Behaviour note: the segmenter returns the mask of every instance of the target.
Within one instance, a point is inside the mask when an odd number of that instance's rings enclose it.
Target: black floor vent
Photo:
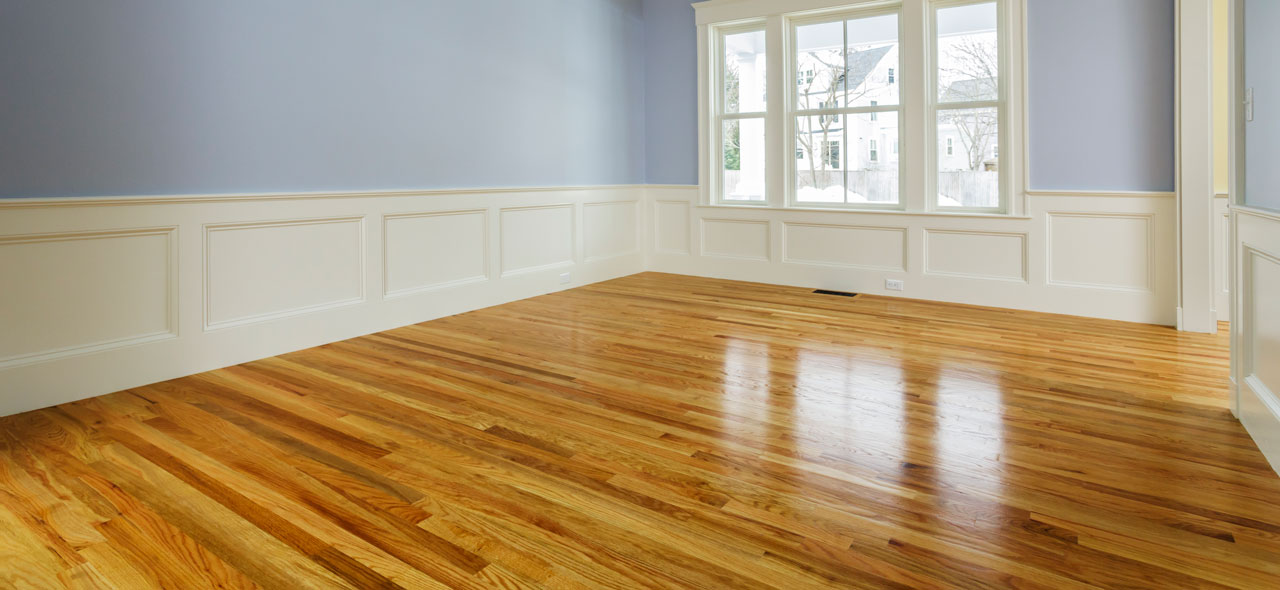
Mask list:
[[[814,294],[831,295],[845,297],[855,297],[859,294],[848,292],[838,291],[820,289],[813,291]]]

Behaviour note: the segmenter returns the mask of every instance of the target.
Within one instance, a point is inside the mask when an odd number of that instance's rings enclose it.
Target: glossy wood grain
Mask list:
[[[1280,588],[1280,481],[1226,408],[1227,336],[1178,333],[1162,327],[876,297],[840,298],[799,289],[647,273],[0,420],[0,588],[539,588],[890,589]]]

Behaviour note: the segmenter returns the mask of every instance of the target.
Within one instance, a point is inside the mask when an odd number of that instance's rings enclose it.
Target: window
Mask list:
[[[896,87],[887,81],[887,70],[900,67],[898,10],[881,8],[847,15],[794,22],[791,31],[795,52],[792,66],[797,71],[815,71],[814,84],[796,90],[788,116],[792,124],[791,140],[798,149],[807,152],[820,145],[822,157],[795,163],[791,175],[791,199],[794,203],[894,207],[899,205],[899,172],[896,161],[882,163],[874,136],[898,137],[901,104]]]
[[[989,156],[998,143],[1002,105],[998,6],[995,1],[971,4],[945,5],[934,9],[935,34],[934,38],[936,103],[934,109],[936,135],[946,138],[944,147],[946,158],[940,158],[936,168],[936,206],[940,208],[1001,209],[1000,175],[996,158]],[[958,154],[954,139],[960,140]]]
[[[822,158],[824,163],[828,166],[834,169],[838,169],[841,167],[840,148],[840,144],[837,139],[836,141],[824,141],[822,145]]]
[[[763,203],[765,199],[765,120],[767,109],[766,47],[764,29],[726,31],[720,37],[719,87],[717,106],[720,135],[720,200],[730,202],[750,202]]]
[[[1022,27],[1024,2],[1020,0],[753,0],[749,2],[718,2],[694,6],[700,18],[704,78],[700,81],[701,171],[705,176],[705,201],[711,204],[749,204],[776,207],[834,207],[931,212],[1025,213],[1025,198],[1014,188],[1024,184],[1020,158],[1000,159],[1000,146],[1009,154],[1022,153]]]
[[[840,120],[838,114],[834,114],[830,115],[820,115],[821,123],[829,123],[838,125]],[[832,109],[837,109],[839,106],[839,99],[828,102],[819,102],[819,108],[823,110]]]

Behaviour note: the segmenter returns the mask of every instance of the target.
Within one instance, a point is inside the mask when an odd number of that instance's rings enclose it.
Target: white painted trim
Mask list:
[[[1213,333],[1218,329],[1217,319],[1213,249],[1214,224],[1213,209],[1214,182],[1213,178],[1212,19],[1212,0],[1177,0],[1177,67],[1176,86],[1177,134],[1178,252],[1179,306],[1183,311],[1179,330]]]
[[[106,322],[79,330],[96,317],[81,317],[45,345],[25,342],[26,336],[54,329],[9,313],[0,339],[9,358],[0,359],[0,415],[12,414],[219,368],[643,271],[646,267],[649,189],[609,187],[592,189],[438,193],[370,192],[296,196],[248,195],[214,199],[186,198],[24,200],[0,214],[0,245],[123,236],[165,234],[169,242],[154,238],[139,247],[151,257],[134,265],[123,259],[121,268],[148,278],[145,284],[122,283],[113,268],[86,278],[88,284],[108,287],[118,295],[103,301],[101,318],[124,317],[123,324]],[[232,229],[336,223],[360,223],[341,227],[343,239],[334,248],[345,261],[333,279],[316,279],[328,290],[323,294],[306,291],[314,274],[282,278],[283,298],[262,301],[240,284],[249,275],[221,272],[256,254],[300,253],[289,231],[253,235],[253,250],[239,242],[214,254],[216,276],[210,277],[207,236],[238,238]],[[474,262],[459,268],[459,275],[479,270],[483,259],[487,277],[472,277],[387,293],[388,260],[431,259],[451,252],[417,252],[412,242],[388,243],[385,220],[419,216],[447,217],[457,212],[484,212],[484,239],[479,238],[476,217],[456,216],[469,227],[468,252]],[[502,242],[498,224],[500,211],[563,206],[573,220],[573,260],[497,275]],[[530,222],[519,230],[519,247],[560,239],[553,255],[563,255],[568,225],[558,222],[554,230]],[[211,282],[229,278],[237,283],[217,286],[219,297],[232,296],[238,308],[224,308],[230,315],[271,311],[250,317],[210,316],[207,307]],[[583,260],[584,222],[596,236],[599,257]],[[608,215],[582,215],[588,203],[626,203]],[[638,232],[632,251],[613,253],[631,245],[609,240],[610,231]],[[57,251],[62,260],[96,251],[92,247]],[[31,283],[24,300],[50,286],[46,280]],[[689,187],[656,187],[653,194],[697,191]],[[81,309],[42,309],[43,313],[75,316]],[[559,273],[572,268],[572,282],[561,285]],[[26,280],[6,283],[5,290],[25,288]],[[9,256],[27,256],[24,250],[7,250]],[[40,260],[9,258],[24,265]]]
[[[1063,197],[1104,198],[1175,198],[1178,193],[1170,191],[1117,191],[1095,190],[1065,190],[1035,189],[1024,192],[1029,197]]]
[[[1271,221],[1280,221],[1280,211],[1275,211],[1253,207],[1242,205],[1233,205],[1230,211],[1243,215]]]
[[[1134,219],[1143,221],[1147,237],[1146,244],[1147,273],[1144,279],[1144,287],[1139,288],[1105,284],[1059,280],[1054,280],[1053,263],[1053,256],[1046,258],[1046,281],[1049,286],[1077,287],[1123,291],[1152,292],[1155,280],[1154,275],[1156,266],[1153,230],[1153,214],[1093,212],[1080,212],[1046,211],[1045,238],[1047,243],[1053,244],[1053,219],[1058,218],[1111,219]],[[1178,314],[1182,314],[1180,306]]]
[[[1028,234],[1016,232],[946,229],[931,228],[927,227],[922,229],[924,236],[921,248],[924,256],[923,271],[924,276],[947,277],[952,277],[993,281],[1001,281],[1025,284],[1029,283],[1029,269]],[[930,251],[929,240],[930,236],[939,234],[958,235],[964,235],[1019,238],[1020,244],[1019,251],[1021,260],[1020,277],[1015,278],[1004,276],[957,272],[931,270],[930,263]]]
[[[1245,378],[1243,386],[1239,388],[1244,396],[1241,402],[1242,423],[1276,472],[1280,474],[1280,398],[1256,377],[1251,375]]]
[[[436,211],[386,214],[382,216],[382,233],[381,238],[383,299],[393,299],[491,280],[492,276],[489,247],[490,237],[490,217],[488,209],[464,209],[460,210]],[[470,215],[480,214],[483,220],[482,247],[483,272],[479,275],[433,284],[394,290],[390,289],[390,255],[390,247],[387,241],[388,222],[403,219],[410,219]]]
[[[96,231],[79,231],[0,236],[0,246],[58,242],[69,242],[104,239],[155,236],[165,236],[167,258],[166,265],[166,326],[160,331],[101,341],[91,342],[0,358],[0,370],[32,364],[51,361],[169,339],[177,338],[178,308],[177,226]]]
[[[865,225],[853,225],[843,224],[782,221],[781,252],[780,258],[783,263],[824,266],[836,268],[857,269],[898,273],[906,272],[910,249],[909,227],[901,227]],[[829,228],[849,230],[865,230],[891,232],[895,231],[901,234],[903,252],[899,264],[895,266],[887,266],[860,264],[851,264],[792,258],[789,251],[788,240],[793,227],[824,228]]]
[[[772,244],[772,225],[769,221],[751,220],[727,218],[700,218],[699,223],[699,233],[701,237],[699,244],[699,256],[768,262],[772,260],[772,255],[758,256],[747,256],[716,252],[709,249],[706,243],[707,228],[708,223],[721,223],[762,226],[765,230],[765,244]]]
[[[570,216],[570,240],[572,245],[569,259],[529,267],[509,268],[510,264],[506,259],[504,249],[499,249],[499,278],[506,278],[529,274],[574,267],[580,259],[580,239],[581,233],[578,228],[580,224],[577,208],[573,202],[557,202],[541,205],[506,207],[498,210],[497,218],[500,239],[505,236],[505,214],[523,211],[568,209]]]
[[[698,190],[650,190],[651,198],[669,204],[685,201],[692,252],[653,252],[647,269],[654,271],[893,296],[1031,310],[1167,325],[1176,323],[1174,280],[1174,201],[1164,196],[1135,196],[1125,199],[1048,196],[1032,201],[1026,217],[942,214],[848,210],[705,206],[698,205]],[[795,260],[787,252],[785,228],[798,225],[851,226],[880,229],[907,229],[903,269],[857,268]],[[924,230],[934,230],[1026,235],[1017,242],[1005,241],[1003,246],[1021,251],[1025,281],[1002,276],[996,279],[925,274]],[[1117,236],[1117,248],[1082,260],[1077,251],[1053,252],[1046,230],[1049,212],[1086,215],[1092,218],[1149,216],[1150,233],[1143,245]],[[771,247],[769,260],[704,256],[699,251],[702,218],[750,221],[771,225]],[[1088,280],[1092,277],[1116,276],[1111,261],[1126,267],[1145,262],[1147,276],[1133,281],[1151,284],[1150,290],[1122,289]],[[1073,271],[1056,278],[1074,280],[1073,286],[1049,284],[1048,267],[1054,254],[1062,261],[1074,260]],[[760,252],[759,232],[725,248],[732,251]],[[1091,238],[1088,223],[1073,225],[1072,239],[1109,239],[1104,233]],[[906,280],[906,292],[883,289],[885,278]],[[666,239],[676,239],[669,226]],[[657,233],[647,243],[657,244]],[[1100,267],[1098,273],[1087,271],[1094,266]]]
[[[699,166],[702,195],[699,204],[730,207],[793,208],[920,213],[948,213],[1026,216],[1026,143],[1026,0],[729,0],[694,3],[698,32]],[[899,55],[900,104],[891,106],[829,109],[819,111],[843,115],[858,112],[897,112],[900,124],[900,190],[898,202],[890,206],[800,204],[794,200],[794,121],[799,112],[810,116],[818,111],[794,109],[794,51],[790,45],[796,21],[886,11],[899,11]],[[999,10],[1001,76],[999,100],[991,102],[1000,108],[1000,147],[1012,155],[1000,169],[1000,206],[993,208],[942,208],[936,204],[934,151],[931,147],[938,106],[928,81],[936,77],[927,55],[937,48],[930,24],[937,7],[995,1]],[[764,200],[755,202],[727,201],[722,198],[721,143],[723,114],[719,105],[723,34],[762,28],[767,36],[768,79],[768,109],[763,115],[766,129],[766,175]],[[923,176],[909,171],[914,165],[928,171]]]
[[[1020,220],[1025,221],[1032,218],[1027,216],[1013,216],[1004,214],[956,211],[908,211],[889,209],[841,207],[840,208],[826,207],[774,207],[762,205],[749,206],[745,205],[696,205],[700,209],[709,209],[732,210],[737,209],[763,211],[788,211],[815,212],[839,214],[891,215],[941,218],[966,218]]]
[[[0,197],[0,209],[42,209],[51,207],[130,206],[168,204],[192,204],[218,202],[238,202],[327,199],[384,198],[412,198],[429,196],[484,195],[531,193],[553,193],[617,190],[641,190],[649,188],[686,188],[693,185],[663,185],[622,184],[618,185],[581,185],[558,187],[509,187],[335,192],[230,193],[154,195],[74,197],[48,197],[34,198]]]
[[[204,320],[203,329],[207,332],[227,328],[267,322],[274,320],[331,309],[364,303],[367,299],[367,290],[363,278],[367,273],[365,266],[366,260],[366,233],[364,216],[308,218],[294,219],[213,224],[205,224],[203,228],[204,244],[203,253],[204,307]],[[211,320],[212,287],[211,266],[210,256],[213,252],[211,245],[211,239],[215,233],[240,230],[340,224],[343,223],[355,223],[359,224],[360,264],[358,273],[361,278],[359,295],[355,297],[309,305],[283,310],[220,321]]]

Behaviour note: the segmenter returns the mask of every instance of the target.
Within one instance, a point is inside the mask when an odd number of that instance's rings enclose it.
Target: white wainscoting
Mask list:
[[[41,362],[176,337],[176,225],[158,228],[66,232],[0,236],[0,273],[5,287],[0,288],[0,369]]]
[[[501,265],[503,277],[568,267],[574,264],[575,257],[574,248],[577,238],[575,234],[575,206],[568,203],[550,205],[503,208],[500,213],[500,233]]]
[[[765,261],[770,260],[771,245],[770,240],[770,223],[766,221],[735,219],[723,219],[701,218],[702,231],[701,252],[703,256]]]
[[[365,301],[364,216],[210,225],[205,225],[205,330],[267,321]]]
[[[1219,321],[1231,321],[1231,276],[1230,272],[1232,247],[1230,229],[1231,225],[1228,195],[1219,193],[1215,196],[1213,208],[1214,278],[1215,285],[1214,296],[1215,307]]]
[[[0,276],[13,277],[0,292],[0,414],[19,412],[239,363],[646,270],[1042,311],[1171,325],[1175,322],[1174,198],[1167,194],[1036,194],[1029,197],[1027,217],[877,213],[699,206],[697,187],[616,187],[447,191],[314,195],[262,195],[0,201]],[[883,289],[888,278],[905,281],[902,293]]]
[[[650,187],[648,200],[655,222],[649,238],[650,270],[673,273],[965,303],[1170,325],[1176,323],[1176,267],[1175,200],[1171,193],[1054,193],[1040,190],[1028,196],[1027,217],[1015,217],[773,209],[757,207],[701,207],[697,187]],[[904,292],[885,290],[885,279],[905,280]]]
[[[0,200],[0,416],[98,395],[634,273],[645,270],[642,229],[647,227],[644,186],[443,191],[358,194]],[[564,272],[572,273],[569,284],[559,282]]]
[[[1027,282],[1027,234],[991,231],[951,230],[924,228],[924,271],[925,275],[965,278]]]
[[[474,210],[412,213],[385,216],[383,225],[384,247],[384,296],[390,298],[488,280],[489,276],[488,210]],[[451,256],[438,256],[442,252],[450,252]]]
[[[855,268],[896,272],[904,272],[907,264],[908,230],[904,227],[865,227],[829,224],[801,223],[785,223],[781,224],[784,232],[782,261],[791,263],[827,265],[835,267]]]
[[[1280,214],[1236,208],[1230,212],[1236,231],[1236,307],[1233,320],[1233,376],[1237,385],[1238,401],[1237,416],[1274,467],[1280,472]]]
[[[640,211],[639,200],[592,203],[586,203],[583,208],[584,230],[583,240],[584,256],[587,261],[603,260],[616,257],[634,255],[640,253],[640,244],[639,235],[643,225]]]

